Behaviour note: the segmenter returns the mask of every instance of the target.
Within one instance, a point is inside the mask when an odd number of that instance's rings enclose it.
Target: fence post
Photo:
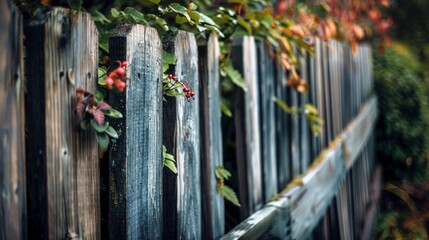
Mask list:
[[[233,43],[232,58],[234,67],[243,74],[247,88],[247,92],[243,92],[242,90],[237,88],[234,113],[236,130],[237,160],[237,168],[239,183],[239,198],[241,202],[241,220],[261,207],[263,199],[263,190],[260,141],[259,101],[257,63],[257,53],[254,38],[249,36],[242,37],[244,38],[236,39]]]
[[[111,92],[108,97],[113,108],[118,109],[123,114],[123,118],[111,123],[118,132],[119,136],[118,141],[113,141],[109,153],[109,227],[111,239],[162,239],[162,138],[162,47],[156,29],[139,25],[120,25],[112,32],[109,40],[110,56],[111,61],[128,61],[129,65],[127,72],[128,77],[127,86],[124,92]]]
[[[202,203],[201,207],[202,213],[202,239],[219,239],[224,233],[225,224],[224,215],[225,213],[224,200],[221,195],[217,193],[216,188],[217,181],[214,174],[217,166],[223,165],[223,158],[220,104],[221,106],[220,91],[219,64],[220,50],[217,35],[212,34],[206,46],[199,47],[199,68],[200,80],[199,84],[200,114],[200,139],[204,139],[201,143],[201,189]]]
[[[24,125],[23,75],[22,66],[23,52],[22,43],[22,19],[20,18],[16,9],[9,1],[0,1],[0,12],[2,16],[0,19],[0,27],[3,33],[0,37],[0,48],[3,49],[0,53],[0,59],[4,60],[0,62],[0,172],[0,240],[13,239],[26,239],[25,177],[24,132]]]
[[[87,238],[98,239],[100,235],[99,186],[99,164],[97,148],[94,131],[80,129],[77,115],[74,111],[76,103],[75,90],[80,87],[94,93],[97,80],[98,50],[97,46],[98,34],[95,26],[89,14],[60,8],[55,8],[41,13],[26,26],[26,105],[26,157],[27,173],[28,234],[31,238],[42,239]]]
[[[164,170],[165,182],[164,195],[165,218],[164,225],[170,227],[164,231],[164,238],[185,239],[197,239],[201,238],[201,196],[200,192],[201,188],[200,177],[200,135],[199,112],[198,56],[197,47],[195,36],[191,33],[179,31],[173,42],[166,45],[172,44],[173,48],[166,46],[169,50],[173,50],[177,60],[175,68],[175,74],[178,79],[187,83],[195,92],[196,98],[188,102],[185,97],[168,98],[164,106],[164,143],[167,148],[175,157],[177,165],[178,174],[174,175],[167,169]]]

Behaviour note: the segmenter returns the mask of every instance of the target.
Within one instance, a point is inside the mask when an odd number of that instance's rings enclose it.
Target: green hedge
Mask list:
[[[420,182],[427,180],[428,171],[427,156],[429,152],[429,139],[428,135],[429,131],[428,84],[424,79],[420,64],[404,46],[394,44],[394,47],[387,49],[383,55],[374,50],[374,72],[375,90],[379,99],[379,108],[380,112],[379,119],[376,131],[377,137],[377,156],[384,166],[385,180],[394,180]]]

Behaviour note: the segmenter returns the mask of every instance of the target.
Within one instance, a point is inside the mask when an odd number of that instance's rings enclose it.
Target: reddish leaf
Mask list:
[[[92,111],[92,113],[96,122],[100,125],[104,123],[105,117],[104,113],[100,110],[102,109],[96,109]]]
[[[110,105],[103,101],[102,101],[98,103],[97,108],[98,109],[110,109],[111,107]]]
[[[78,102],[76,108],[76,112],[77,110],[78,115],[81,119],[84,118],[86,111],[85,112],[86,108],[86,105],[84,103],[80,102]]]

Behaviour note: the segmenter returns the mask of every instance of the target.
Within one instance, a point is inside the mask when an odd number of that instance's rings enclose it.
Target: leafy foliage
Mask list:
[[[105,116],[108,116],[114,118],[122,118],[122,114],[103,101],[105,96],[99,91],[94,94],[79,88],[76,91],[78,102],[76,106],[76,111],[80,119],[80,127],[85,130],[90,125],[95,130],[96,134],[96,138],[100,149],[104,151],[107,150],[110,140],[110,138],[117,139],[119,136],[115,129],[111,127]]]
[[[376,131],[377,137],[377,155],[379,160],[383,163],[385,170],[385,176],[386,180],[424,181],[428,179],[426,174],[428,166],[427,154],[429,153],[429,117],[428,100],[426,95],[428,91],[428,83],[418,75],[419,66],[411,64],[416,62],[408,56],[398,52],[396,47],[387,50],[384,55],[374,54],[374,70],[375,90],[379,98],[379,103],[380,115]]]
[[[173,173],[178,174],[178,172],[176,166],[176,162],[173,155],[172,155],[168,153],[167,154],[167,150],[165,146],[163,144],[162,155],[163,161],[163,165],[170,169]]]
[[[224,184],[224,180],[227,180],[232,176],[230,172],[222,166],[217,166],[215,171],[215,175],[218,181],[216,188],[217,192],[223,196],[224,198],[232,203],[236,206],[240,207],[241,206],[239,202],[238,198],[234,190]]]

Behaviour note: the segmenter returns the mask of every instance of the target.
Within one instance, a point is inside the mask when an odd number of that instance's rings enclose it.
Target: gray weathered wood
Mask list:
[[[290,130],[289,125],[290,119],[290,115],[284,112],[280,107],[276,106],[276,134],[277,156],[277,171],[278,189],[283,189],[291,179],[290,168],[290,153],[289,134]],[[282,67],[280,62],[276,67],[276,87],[275,85],[276,96],[285,102],[287,101],[287,90],[285,72]]]
[[[246,83],[247,91],[243,93],[241,89],[237,90],[235,105],[235,116],[237,152],[237,167],[239,182],[239,197],[242,204],[241,211],[242,217],[246,217],[261,207],[263,199],[263,185],[261,163],[260,134],[259,107],[258,77],[256,57],[256,48],[254,38],[249,36],[242,37],[244,38],[236,39],[233,43],[233,50],[232,55],[234,67],[242,73]]]
[[[275,103],[273,100],[273,96],[275,96],[275,92],[274,59],[270,55],[270,49],[265,42],[260,42],[258,45],[258,56],[259,68],[258,72],[260,81],[259,85],[260,95],[260,120],[261,128],[260,126],[261,146],[261,159],[263,168],[264,192],[264,201],[267,202],[278,192],[277,183],[277,175],[276,138],[275,133],[276,129],[275,120]]]
[[[13,239],[26,239],[26,211],[25,184],[24,125],[24,106],[23,68],[22,61],[23,57],[22,38],[22,21],[16,9],[11,3],[11,1],[0,1],[0,29],[4,32],[0,36],[0,48],[3,49],[0,53],[0,89],[0,188],[1,195],[0,198],[0,240]]]
[[[98,52],[98,34],[95,26],[89,14],[60,8],[55,8],[39,14],[26,27],[26,125],[27,136],[26,141],[28,223],[28,237],[40,239],[61,239],[66,238],[99,239],[100,235],[99,182],[99,163],[97,147],[94,131],[80,129],[78,117],[74,111],[76,103],[75,90],[80,87],[92,92],[95,91],[97,80]]]
[[[200,80],[199,84],[200,114],[200,139],[204,139],[201,143],[201,189],[202,203],[201,207],[202,215],[202,239],[218,239],[224,234],[225,224],[224,215],[225,213],[224,200],[221,195],[217,193],[216,188],[217,182],[214,174],[217,166],[223,166],[223,160],[222,138],[221,125],[221,114],[220,107],[221,103],[220,94],[219,64],[220,50],[217,35],[212,34],[206,46],[199,48],[199,68]]]
[[[124,92],[111,92],[108,97],[112,107],[122,112],[123,118],[110,122],[118,132],[119,140],[112,141],[109,153],[110,174],[109,178],[109,230],[111,239],[158,239],[162,238],[162,143],[162,92],[162,49],[161,42],[155,29],[139,25],[120,25],[112,33],[110,39],[110,57],[112,61],[128,61],[129,65],[127,72],[128,77],[127,86]]]
[[[377,101],[376,97],[372,97],[363,107],[361,111],[361,114],[357,116],[355,120],[349,124],[343,134],[345,141],[344,150],[346,155],[345,162],[347,168],[350,168],[360,152],[366,142],[371,134],[374,127],[378,112],[377,111]]]
[[[163,200],[171,201],[164,204],[166,207],[164,226],[170,226],[164,232],[164,238],[187,239],[197,239],[201,238],[201,216],[201,204],[200,147],[199,98],[198,65],[198,55],[197,46],[194,34],[187,32],[179,31],[173,42],[166,43],[168,49],[173,51],[177,60],[174,73],[178,79],[185,82],[192,88],[196,95],[195,99],[188,102],[185,97],[168,98],[164,108],[164,142],[169,150],[175,157],[177,163],[178,175],[173,176],[165,174],[168,182],[165,184],[172,185],[169,189],[164,189],[167,198]]]
[[[331,149],[324,153],[321,154],[325,155],[322,162],[317,162],[311,166],[309,171],[301,178],[302,182],[302,186],[299,185],[300,193],[291,196],[291,218],[295,220],[292,223],[292,239],[304,239],[310,235],[312,230],[324,214],[331,201],[334,196],[345,173],[344,171],[345,167],[342,161],[342,153],[340,145],[335,148]]]
[[[272,237],[278,239],[290,239],[290,202],[287,197],[283,197],[275,201],[268,203],[261,209],[257,211],[238,225],[227,234],[221,238],[222,240],[243,239],[261,239],[264,235],[268,233]]]

